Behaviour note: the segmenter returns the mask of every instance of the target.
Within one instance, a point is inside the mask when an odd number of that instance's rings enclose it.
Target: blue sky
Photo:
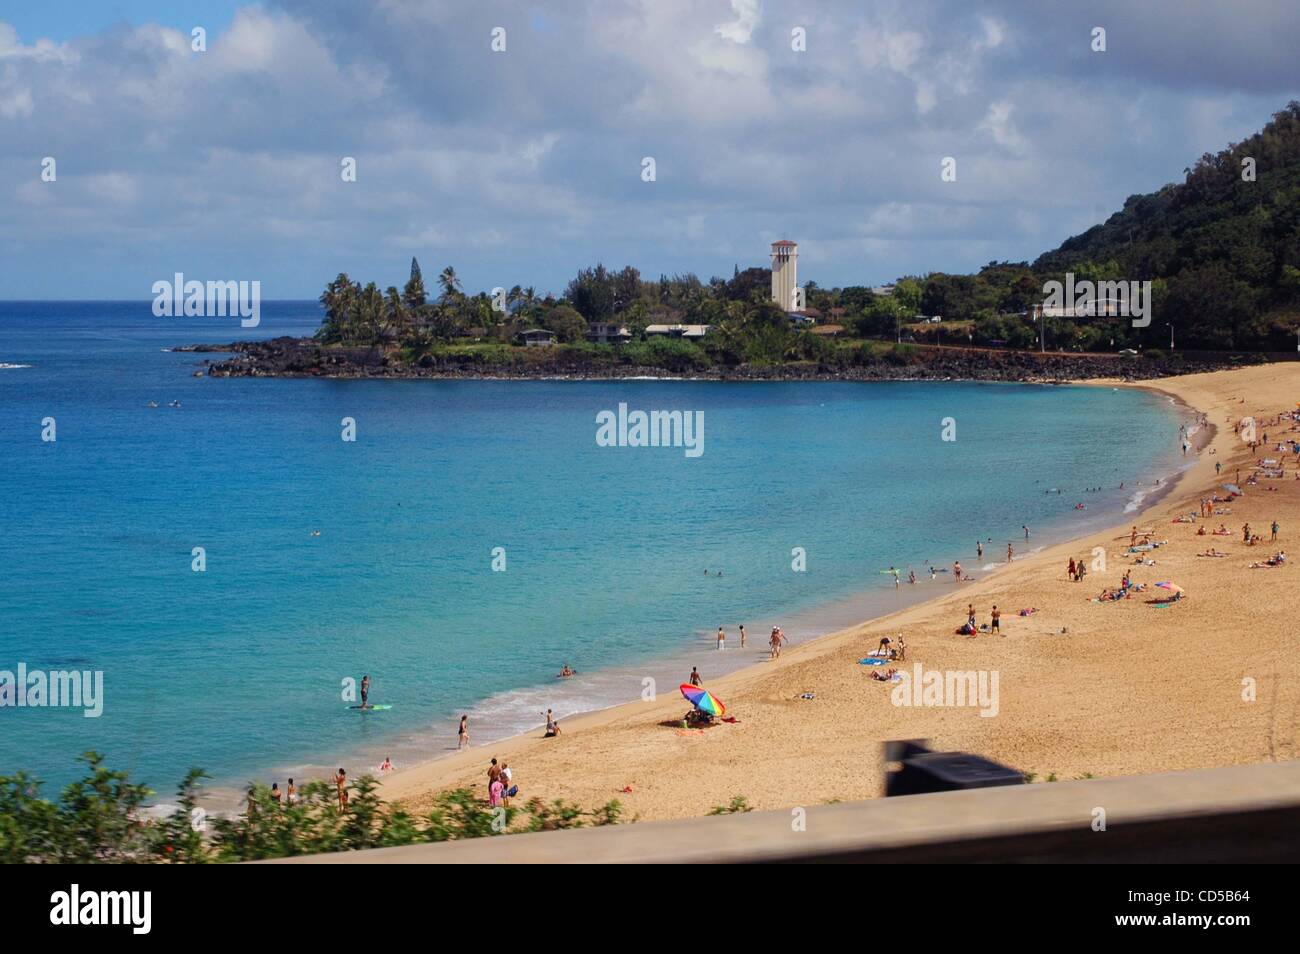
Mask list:
[[[105,0],[50,0],[50,2],[7,3],[0,10],[0,22],[7,22],[27,41],[45,38],[60,42],[72,40],[122,24],[138,25],[156,23],[188,32],[194,25],[203,24],[210,30],[226,28],[239,7],[252,5],[231,0]]]
[[[51,3],[0,6],[0,298],[149,298],[151,283],[179,271],[198,279],[260,280],[266,298],[313,297],[339,270],[385,285],[403,281],[412,254],[429,274],[453,264],[470,290],[518,284],[559,292],[580,266],[633,264],[649,276],[693,271],[703,278],[766,262],[768,243],[784,236],[800,242],[800,278],[824,284],[875,284],[908,273],[973,270],[993,259],[1028,260],[1104,218],[1129,196],[1177,180],[1196,157],[1253,133],[1299,92],[1300,21],[1292,1],[1060,0],[785,2],[778,0],[269,0],[259,5],[191,0]],[[357,159],[357,182],[341,181],[342,157]],[[941,182],[940,162],[957,158],[957,181]],[[190,49],[193,26],[207,29],[207,51]],[[1107,52],[1090,49],[1094,26],[1106,28]],[[57,181],[40,179],[45,156],[57,161]],[[493,28],[506,30],[505,52],[490,49]],[[646,155],[657,161],[655,182],[641,180]],[[806,51],[790,48],[795,27],[806,30]]]

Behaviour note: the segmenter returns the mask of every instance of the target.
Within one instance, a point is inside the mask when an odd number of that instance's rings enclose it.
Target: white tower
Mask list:
[[[786,312],[802,309],[802,303],[795,300],[798,287],[797,276],[797,243],[787,240],[781,240],[771,244],[772,298]]]

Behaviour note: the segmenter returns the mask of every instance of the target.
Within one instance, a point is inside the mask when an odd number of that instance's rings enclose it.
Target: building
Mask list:
[[[551,331],[543,329],[529,329],[520,333],[520,337],[523,343],[527,347],[542,347],[551,346],[556,343],[557,337],[555,333]]]
[[[631,340],[632,336],[627,326],[614,322],[591,322],[585,336],[587,341],[593,343],[624,343]]]
[[[779,307],[788,312],[801,309],[803,303],[795,298],[798,287],[797,274],[797,243],[787,240],[780,240],[771,244],[772,299]]]
[[[645,329],[645,335],[649,337],[660,336],[677,338],[694,339],[703,338],[711,329],[711,325],[687,324],[650,324]]]

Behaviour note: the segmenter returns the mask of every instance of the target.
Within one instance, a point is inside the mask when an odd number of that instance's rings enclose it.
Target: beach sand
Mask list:
[[[1122,526],[1052,547],[908,609],[789,649],[775,662],[767,661],[766,634],[753,633],[748,650],[756,664],[710,682],[708,652],[698,662],[706,682],[739,721],[689,733],[659,723],[680,720],[689,707],[675,685],[658,685],[658,698],[566,719],[559,738],[518,737],[479,746],[392,774],[383,781],[383,795],[421,813],[440,790],[468,785],[485,795],[489,758],[508,761],[523,798],[563,799],[591,809],[617,797],[628,820],[697,816],[742,795],[753,808],[770,809],[876,797],[883,792],[882,740],[928,738],[936,749],[979,753],[1045,779],[1124,775],[1295,758],[1300,700],[1300,654],[1290,618],[1300,592],[1300,565],[1249,570],[1281,548],[1300,562],[1300,492],[1295,455],[1287,456],[1285,480],[1262,480],[1231,504],[1232,515],[1172,524],[1221,483],[1250,475],[1256,457],[1281,457],[1268,449],[1253,453],[1234,432],[1233,423],[1247,416],[1268,422],[1300,401],[1300,364],[1278,364],[1160,380],[1151,386],[1206,414],[1215,433],[1169,495]],[[906,635],[908,669],[997,671],[999,712],[986,718],[978,708],[904,707],[891,703],[892,685],[873,681],[857,660],[898,631]],[[1157,566],[1133,566],[1127,550],[1133,523],[1169,543],[1150,554]],[[1001,609],[1004,635],[957,636],[970,602],[984,624],[994,603]],[[1065,573],[1070,556],[1092,559],[1093,547],[1105,547],[1108,567],[1075,584]],[[1091,603],[1104,586],[1117,587],[1126,568],[1148,590],[1116,603]],[[1165,609],[1149,605],[1163,579],[1183,585],[1187,597]],[[990,456],[989,493],[997,492],[997,465],[1015,467],[1015,456],[1033,449],[1005,448]],[[1281,524],[1278,544],[1243,545],[1240,526],[1247,521],[1267,541],[1273,519]],[[1290,427],[1260,426],[1274,444]],[[1221,559],[1195,556],[1211,546],[1230,555]],[[1247,702],[1243,680],[1254,680],[1255,700]],[[1223,521],[1232,536],[1208,536]],[[950,554],[974,565],[974,552]],[[1017,616],[1021,607],[1037,607],[1032,617]]]

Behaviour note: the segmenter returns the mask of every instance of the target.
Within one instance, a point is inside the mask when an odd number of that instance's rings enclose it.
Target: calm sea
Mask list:
[[[203,356],[168,352],[181,343],[311,333],[320,318],[315,303],[265,303],[260,328],[244,330],[232,319],[154,318],[147,303],[0,303],[0,669],[103,671],[103,716],[50,708],[0,708],[0,775],[24,768],[57,785],[71,779],[77,753],[94,748],[165,795],[192,764],[229,783],[342,764],[358,775],[389,754],[400,765],[446,753],[460,712],[470,713],[476,742],[537,725],[546,706],[562,715],[638,698],[646,677],[673,694],[694,663],[708,676],[758,659],[773,621],[801,639],[934,592],[925,564],[977,566],[975,540],[986,540],[985,563],[1001,562],[1009,539],[1020,552],[1115,520],[1141,488],[1177,471],[1180,413],[1167,400],[1131,390],[962,383],[804,383],[257,380],[193,378]],[[596,414],[619,407],[704,412],[704,455],[692,459],[680,448],[597,447]],[[363,714],[346,708],[344,680],[368,673],[385,711]],[[913,567],[922,583],[896,591],[885,569]],[[714,653],[712,634],[725,625],[731,649]],[[956,441],[941,441],[942,419],[956,419]],[[342,418],[356,421],[356,441],[341,440]],[[55,418],[57,441],[42,441],[44,418]],[[752,639],[740,653],[735,627],[744,622]],[[206,571],[192,570],[194,547],[206,551]],[[792,570],[795,547],[806,553],[806,571]],[[580,672],[570,680],[554,678],[566,661]]]

